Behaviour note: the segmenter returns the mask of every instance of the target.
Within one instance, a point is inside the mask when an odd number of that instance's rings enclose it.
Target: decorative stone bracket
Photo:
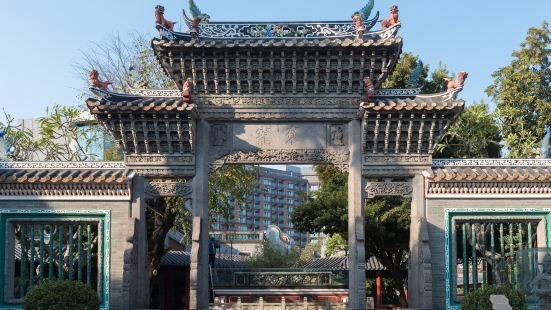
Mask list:
[[[147,198],[166,197],[178,197],[191,198],[192,190],[192,184],[187,182],[149,182],[145,184],[145,194]]]
[[[389,181],[387,182],[369,182],[365,188],[366,193],[368,198],[373,198],[379,196],[395,196],[410,197],[412,193],[413,188],[410,182],[393,182]]]

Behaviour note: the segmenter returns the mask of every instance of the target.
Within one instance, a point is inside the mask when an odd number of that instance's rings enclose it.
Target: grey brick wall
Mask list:
[[[439,199],[427,199],[427,218],[432,262],[433,296],[433,310],[445,309],[446,300],[445,291],[445,235],[444,210],[448,208],[457,208],[480,209],[491,208],[495,209],[514,208],[547,208],[551,207],[551,199],[513,199],[509,198],[505,199],[458,199],[443,198]],[[515,216],[521,216],[522,214],[516,212]]]
[[[124,251],[126,247],[126,239],[129,221],[128,220],[130,205],[130,201],[0,201],[0,209],[26,210],[30,209],[35,210],[45,209],[54,210],[111,210],[111,238],[110,279],[110,309],[122,309],[126,307],[123,296],[123,279]]]

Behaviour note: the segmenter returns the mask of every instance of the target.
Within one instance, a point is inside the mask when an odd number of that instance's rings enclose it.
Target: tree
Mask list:
[[[296,230],[304,232],[315,233],[319,232],[330,235],[337,233],[342,233],[347,234],[348,229],[347,192],[347,174],[329,165],[316,165],[314,168],[320,180],[321,184],[320,189],[302,205],[296,207],[291,216],[291,220]]]
[[[251,262],[251,267],[256,268],[287,268],[298,267],[299,263],[300,255],[298,250],[294,247],[287,251],[286,249],[279,248],[271,243],[268,239],[265,239],[262,244],[258,247],[253,255]]]
[[[402,54],[400,59],[396,65],[393,71],[388,78],[383,84],[383,88],[403,88],[414,87],[417,85],[412,85],[410,80],[420,60],[419,56],[413,55],[410,51]],[[430,68],[429,65],[424,65],[419,75],[417,83],[419,86],[423,86],[422,93],[430,94],[442,92],[446,91],[447,87],[447,83],[446,78],[450,77],[450,74],[447,68],[447,66],[440,63],[436,70],[430,72]]]
[[[544,127],[551,124],[551,37],[548,23],[544,22],[540,28],[530,28],[525,41],[521,43],[521,49],[512,53],[513,59],[509,65],[499,69],[493,73],[494,82],[486,89],[486,93],[490,96],[497,105],[496,113],[506,146],[510,157],[534,157],[538,155],[538,144],[544,133]]]
[[[444,158],[449,158],[453,157],[460,158],[499,158],[501,154],[501,143],[502,139],[499,127],[496,122],[494,114],[489,112],[488,106],[484,101],[480,101],[469,106],[463,111],[458,119],[448,128],[441,141],[436,147],[433,157]]]
[[[406,307],[404,287],[406,276],[403,271],[407,268],[407,254],[409,250],[410,200],[406,199],[387,197],[369,201],[365,206],[366,218],[365,228],[366,244],[366,251],[369,256],[374,256],[392,273],[394,291],[400,292],[399,295],[402,305]],[[295,228],[300,231],[314,233],[321,232],[332,236],[339,235],[346,241],[348,237],[348,229],[347,174],[330,165],[318,165],[314,168],[320,179],[321,185],[317,193],[304,204],[297,206],[291,216],[291,220]]]
[[[339,233],[335,233],[328,238],[324,255],[329,257],[337,254],[337,253],[342,251],[347,252],[348,250],[348,246],[347,241],[343,235],[343,234]]]
[[[304,247],[300,253],[299,262],[302,265],[306,264],[314,258],[319,257],[318,255],[321,254],[321,244],[322,240],[321,239],[316,242],[317,243],[312,242],[308,244]]]
[[[42,160],[51,161],[77,161],[94,160],[95,158],[91,151],[94,143],[102,133],[102,131],[87,127],[80,127],[76,125],[80,121],[83,110],[75,107],[55,105],[46,109],[46,116],[38,119],[39,124],[36,137],[30,128],[15,124],[15,119],[5,112],[5,123],[0,122],[0,132],[4,132],[4,138],[10,144],[9,148],[12,149],[8,153],[8,159],[18,161]]]
[[[411,200],[398,197],[379,197],[381,198],[372,199],[365,205],[365,237],[366,253],[377,258],[382,265],[390,272],[393,286],[398,293],[400,304],[405,307],[407,306],[405,287],[407,278],[404,272],[407,268],[407,259],[409,251],[410,207]]]

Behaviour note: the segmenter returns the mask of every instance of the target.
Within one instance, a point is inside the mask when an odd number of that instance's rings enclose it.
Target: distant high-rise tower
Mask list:
[[[245,207],[233,206],[234,200],[229,200],[232,207],[229,212],[230,216],[226,218],[219,216],[211,231],[211,235],[223,242],[233,242],[237,245],[251,243],[250,247],[244,246],[241,251],[250,252],[254,248],[253,244],[260,242],[263,238],[264,230],[270,225],[276,225],[291,238],[292,244],[302,246],[308,243],[308,234],[298,232],[294,228],[290,216],[296,206],[304,203],[309,191],[309,181],[302,176],[299,168],[288,166],[286,171],[259,166],[256,186],[249,196]]]

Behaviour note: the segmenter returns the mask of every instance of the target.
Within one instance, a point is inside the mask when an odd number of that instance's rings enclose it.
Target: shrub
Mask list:
[[[46,281],[34,288],[23,298],[23,309],[30,310],[40,309],[41,310],[55,310],[76,309],[95,310],[99,309],[99,300],[97,294],[93,289],[78,281]]]
[[[490,295],[505,295],[508,299],[512,309],[519,310],[527,310],[527,304],[524,296],[520,290],[511,288],[504,286],[489,286],[474,292],[469,293],[462,303],[462,310],[492,310],[492,306],[490,300]]]

